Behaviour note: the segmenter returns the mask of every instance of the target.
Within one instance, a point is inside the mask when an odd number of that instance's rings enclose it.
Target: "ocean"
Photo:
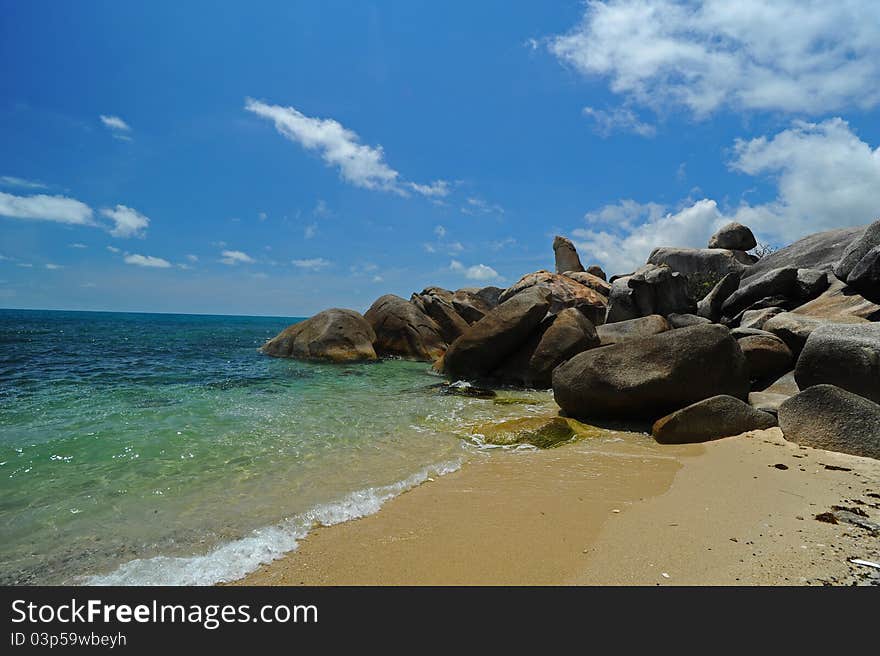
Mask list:
[[[332,365],[270,358],[258,352],[260,344],[300,318],[17,310],[0,310],[0,584],[209,584],[236,579],[292,549],[316,526],[331,525],[376,512],[385,501],[434,477],[456,470],[468,459],[486,453],[467,430],[477,423],[528,415],[553,406],[547,391],[515,392],[537,404],[499,405],[490,400],[440,394],[429,364],[394,360],[362,364]]]

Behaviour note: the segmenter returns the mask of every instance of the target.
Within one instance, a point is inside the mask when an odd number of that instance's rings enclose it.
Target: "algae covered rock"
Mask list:
[[[526,417],[502,422],[480,425],[472,429],[471,434],[487,444],[502,446],[530,445],[540,448],[551,448],[577,438],[598,436],[600,430],[567,417]]]

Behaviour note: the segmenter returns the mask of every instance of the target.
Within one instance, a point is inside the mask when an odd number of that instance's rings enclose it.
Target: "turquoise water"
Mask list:
[[[290,549],[315,525],[336,523],[376,511],[383,501],[425,480],[455,469],[474,451],[461,437],[472,423],[536,412],[536,406],[497,406],[490,401],[442,395],[433,387],[439,380],[425,363],[396,361],[351,365],[325,365],[267,358],[256,349],[296,318],[0,310],[0,583],[165,583],[206,584],[236,578]],[[533,393],[541,402],[549,402],[546,394]]]

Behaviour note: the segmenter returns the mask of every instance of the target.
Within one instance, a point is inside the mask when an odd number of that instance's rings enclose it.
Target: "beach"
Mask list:
[[[316,529],[293,551],[235,583],[247,585],[842,585],[878,583],[876,570],[847,562],[851,557],[877,562],[880,546],[869,530],[847,523],[830,524],[814,518],[836,506],[860,510],[877,523],[880,505],[880,461],[804,447],[785,441],[775,427],[698,445],[661,446],[646,436],[581,441],[544,451],[492,451],[465,464],[461,470],[426,483],[388,501],[377,514],[330,527]]]

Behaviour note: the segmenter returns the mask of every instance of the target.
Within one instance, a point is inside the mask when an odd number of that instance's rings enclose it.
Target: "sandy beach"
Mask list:
[[[841,585],[877,582],[877,570],[847,562],[849,558],[880,560],[880,542],[870,530],[847,522],[832,524],[814,518],[836,506],[853,509],[875,524],[880,518],[880,461],[802,447],[785,441],[777,428],[696,445],[664,446],[643,435],[580,441],[551,450],[523,452],[495,451],[480,455],[459,471],[423,485],[388,502],[377,514],[344,524],[314,530],[294,551],[237,582],[246,585],[706,585]]]

